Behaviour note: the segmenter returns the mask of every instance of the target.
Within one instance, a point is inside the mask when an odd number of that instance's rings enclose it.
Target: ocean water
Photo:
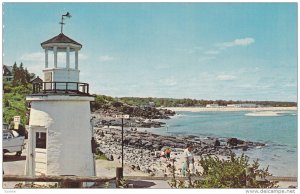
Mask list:
[[[259,114],[256,116],[243,111],[237,112],[177,112],[177,115],[168,120],[161,120],[166,123],[166,127],[162,128],[157,128],[151,129],[152,132],[160,134],[171,135],[196,135],[204,137],[235,137],[240,139],[259,142],[267,144],[267,146],[260,148],[251,149],[244,152],[249,157],[251,162],[257,158],[263,169],[269,166],[269,170],[273,175],[280,176],[297,176],[298,163],[297,158],[297,111],[277,111],[272,114],[270,112],[266,113],[267,116],[263,116],[264,114]],[[241,154],[243,151],[236,151],[237,154]]]

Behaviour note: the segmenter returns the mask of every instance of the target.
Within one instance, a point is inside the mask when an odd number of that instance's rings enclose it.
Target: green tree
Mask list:
[[[29,95],[31,92],[31,88],[32,88],[31,84],[29,84],[25,86],[22,85],[13,87],[13,86],[10,87],[9,92],[5,92],[3,95],[3,121],[7,123],[11,123],[13,121],[13,117],[17,115],[21,116],[21,124],[25,126],[27,122],[27,116],[28,112],[26,100],[26,95]]]
[[[12,84],[13,86],[26,85],[30,82],[31,79],[35,77],[35,74],[31,73],[30,74],[26,68],[24,69],[22,61],[19,67],[17,66],[16,61],[13,66],[13,80]]]
[[[18,81],[20,76],[19,75],[19,70],[17,65],[16,62],[15,62],[13,66],[12,75],[13,73],[13,80],[12,85],[15,86],[19,84]]]
[[[23,63],[22,62],[18,68],[18,66],[15,61],[13,66],[13,70],[12,71],[14,79],[13,77],[13,83],[4,83],[3,88],[4,92],[3,97],[3,121],[7,123],[11,123],[13,119],[13,117],[17,115],[21,116],[21,125],[25,126],[27,122],[28,118],[27,116],[29,112],[27,107],[26,98],[25,100],[26,96],[30,94],[32,90],[32,86],[29,82],[31,78],[35,77],[34,73],[29,73],[27,69],[23,67]]]
[[[19,68],[20,74],[20,81],[22,85],[24,85],[28,83],[30,81],[27,82],[26,78],[26,74],[24,68],[23,69],[23,65],[22,61]]]

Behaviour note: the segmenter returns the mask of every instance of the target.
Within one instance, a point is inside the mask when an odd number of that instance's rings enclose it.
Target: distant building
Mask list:
[[[37,77],[32,79],[31,81],[30,79],[30,83],[43,83],[43,81],[38,75]]]
[[[3,82],[12,82],[13,80],[13,67],[11,66],[3,65]]]
[[[256,108],[259,107],[255,104],[242,104],[241,107],[244,108]]]
[[[154,102],[150,102],[148,103],[149,107],[155,107],[155,103]]]
[[[227,107],[230,108],[236,108],[236,105],[234,104],[228,104]]]
[[[248,103],[246,104],[228,104],[227,107],[232,108],[257,108],[258,106],[259,105]]]
[[[218,108],[219,106],[220,105],[213,103],[215,104],[208,104],[207,103],[206,108]]]

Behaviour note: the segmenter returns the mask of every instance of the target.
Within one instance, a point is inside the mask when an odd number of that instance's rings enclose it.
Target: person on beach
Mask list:
[[[184,162],[182,168],[182,175],[185,176],[187,175],[185,174],[189,171],[189,169],[191,174],[194,174],[195,172],[194,161],[194,157],[191,151],[192,151],[192,147],[193,148],[191,144],[188,144],[185,149],[183,154],[184,160]],[[193,169],[191,170],[190,170],[191,168]]]
[[[160,156],[160,157],[165,158],[166,156],[165,157],[165,152],[162,150],[161,149]]]
[[[170,148],[166,148],[165,153],[166,159],[169,160],[170,160],[171,149]]]

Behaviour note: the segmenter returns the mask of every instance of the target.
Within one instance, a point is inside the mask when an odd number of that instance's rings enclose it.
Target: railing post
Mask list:
[[[74,181],[61,181],[61,187],[64,188],[81,188],[82,187],[82,183],[77,181],[76,182]]]
[[[119,188],[121,185],[121,181],[123,178],[123,168],[119,167],[117,167],[116,170],[116,188]]]
[[[77,93],[79,93],[79,83],[78,82],[76,83],[77,87]]]
[[[56,82],[54,82],[54,93],[57,93],[56,84]]]
[[[43,93],[46,93],[46,82],[43,82]]]
[[[68,82],[66,82],[66,88],[65,93],[68,93]]]
[[[87,94],[89,94],[89,84],[87,84]]]

